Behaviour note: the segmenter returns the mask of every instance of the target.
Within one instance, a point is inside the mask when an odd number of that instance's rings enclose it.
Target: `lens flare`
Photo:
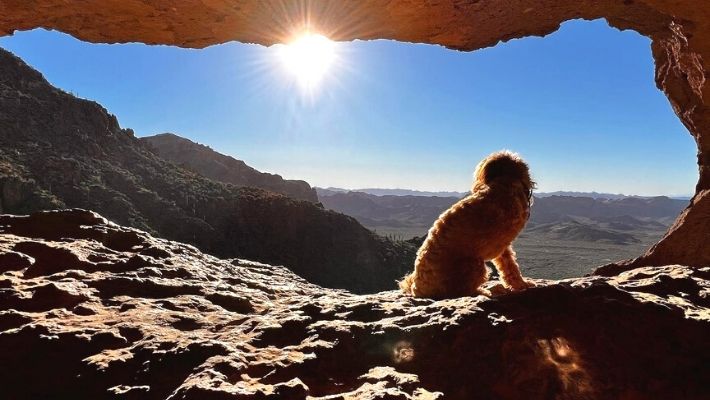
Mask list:
[[[321,34],[305,33],[298,37],[290,43],[283,46],[279,49],[279,56],[283,65],[288,73],[291,74],[301,88],[306,91],[311,92],[321,83],[335,62],[337,57],[336,50],[336,43]]]

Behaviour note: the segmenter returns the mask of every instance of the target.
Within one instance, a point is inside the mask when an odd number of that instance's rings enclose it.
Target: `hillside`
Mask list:
[[[22,214],[45,209],[76,207],[98,211],[115,222],[144,230],[163,237],[193,244],[204,251],[222,257],[238,257],[286,266],[312,282],[331,287],[345,288],[358,292],[372,292],[395,287],[393,282],[411,267],[415,249],[407,243],[396,243],[373,234],[352,218],[322,208],[310,202],[295,200],[272,192],[216,182],[161,158],[134,136],[130,129],[122,129],[116,118],[95,102],[79,99],[50,85],[42,75],[8,52],[0,49],[0,212]]]
[[[193,142],[187,139],[171,133],[165,133],[157,135],[139,138],[141,141],[147,143],[160,157],[173,162],[184,168],[191,170],[210,179],[239,186],[255,187],[285,195],[294,199],[318,203],[317,193],[305,181],[285,180],[279,175],[260,172],[238,159],[219,153],[204,145]]]

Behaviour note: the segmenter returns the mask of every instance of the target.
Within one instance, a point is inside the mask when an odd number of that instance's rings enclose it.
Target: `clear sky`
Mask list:
[[[339,43],[336,47],[337,60],[314,92],[306,95],[280,61],[278,48],[232,43],[196,50],[162,46],[85,44],[61,33],[36,30],[0,39],[0,44],[40,70],[52,84],[82,97],[98,101],[139,136],[173,132],[243,160],[257,169],[307,181],[313,185],[350,188],[375,187],[467,191],[475,165],[487,153],[504,148],[518,151],[529,161],[540,191],[568,190],[650,195],[682,195],[692,193],[697,177],[695,142],[675,116],[665,96],[656,88],[649,40],[632,31],[619,32],[602,21],[569,21],[557,32],[544,38],[524,38],[470,53],[449,50],[436,46],[380,41]]]

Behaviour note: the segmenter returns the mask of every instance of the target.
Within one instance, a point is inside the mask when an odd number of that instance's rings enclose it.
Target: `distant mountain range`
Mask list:
[[[373,188],[354,189],[352,190],[332,187],[324,188],[315,187],[315,189],[319,196],[328,196],[336,193],[353,192],[358,192],[380,196],[392,195],[393,196],[424,196],[447,197],[462,197],[469,193],[465,192],[443,191],[422,191],[406,189],[395,189]]]
[[[622,194],[603,193],[593,192],[561,191],[556,191],[552,192],[536,192],[535,196],[540,198],[545,197],[556,196],[579,197],[586,197],[596,199],[619,199],[627,197],[632,197]]]
[[[535,197],[531,217],[526,230],[527,234],[545,235],[554,240],[601,241],[617,244],[635,243],[639,241],[636,237],[637,233],[656,232],[664,230],[688,204],[687,200],[672,199],[664,196],[646,198],[640,197],[621,197],[616,199],[551,195],[546,197]],[[360,192],[319,191],[320,200],[326,208],[353,216],[365,226],[375,230],[389,232],[401,232],[403,236],[423,235],[439,215],[460,198],[456,197],[406,196],[387,195],[381,196]]]
[[[613,199],[611,200],[627,198],[642,198],[665,197],[663,196],[647,196],[631,195],[593,192],[560,191],[556,191],[552,192],[536,192],[534,196],[539,197],[562,196],[573,197],[587,197],[595,199]],[[680,195],[678,196],[664,196],[673,199],[684,200],[688,200],[693,196],[689,195]]]
[[[336,193],[358,192],[380,196],[392,195],[395,196],[424,196],[447,197],[452,197],[461,198],[470,192],[442,191],[423,191],[404,189],[371,188],[357,189],[346,189],[333,187],[323,188],[316,187],[315,189],[319,196],[330,196]],[[555,191],[553,192],[535,192],[535,196],[540,198],[554,196],[583,197],[587,197],[597,199],[620,199],[630,197],[650,198],[655,196],[643,196],[593,192],[563,191]],[[680,195],[678,196],[668,196],[669,198],[681,200],[688,200],[693,196],[689,195]]]
[[[416,248],[406,242],[396,242],[376,235],[352,218],[314,204],[313,192],[305,183],[286,181],[277,176],[259,173],[238,160],[217,153],[203,146],[171,136],[141,140],[135,137],[132,130],[121,128],[116,118],[95,102],[79,99],[50,85],[41,74],[10,53],[0,49],[0,213],[25,214],[40,210],[60,208],[80,208],[94,210],[118,223],[141,229],[170,239],[193,244],[202,250],[224,258],[244,258],[288,267],[313,283],[363,293],[395,288],[395,280],[411,268]],[[296,200],[274,191],[309,200]]]
[[[417,227],[428,228],[439,215],[444,210],[459,199],[458,197],[414,196],[387,195],[381,196],[360,192],[334,192],[330,195],[319,195],[320,201],[326,208],[346,214],[354,217],[364,225],[375,229],[379,227]]]
[[[652,197],[626,197],[615,199],[563,196],[550,196],[548,197],[536,198],[532,208],[531,223],[548,223],[557,221],[561,218],[568,216],[586,217],[604,222],[610,222],[616,220],[629,222],[628,217],[635,218],[650,219],[671,223],[688,204],[687,200],[672,199],[664,196]]]

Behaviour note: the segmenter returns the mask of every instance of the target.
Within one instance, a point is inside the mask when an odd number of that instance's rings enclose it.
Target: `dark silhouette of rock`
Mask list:
[[[2,260],[2,265],[16,261],[15,267],[0,270],[0,385],[3,399],[65,398],[80,399],[128,398],[147,399],[350,399],[707,399],[710,395],[710,342],[706,339],[710,328],[710,269],[675,266],[639,268],[611,277],[589,277],[559,281],[536,281],[538,287],[491,299],[480,296],[438,301],[406,297],[395,291],[363,296],[312,285],[284,268],[235,259],[225,260],[206,255],[189,245],[158,239],[135,229],[118,226],[87,210],[36,213],[30,217],[0,216],[0,254],[18,254]],[[66,255],[53,264],[49,261],[59,251]],[[37,261],[48,267],[35,268]]]
[[[149,144],[159,156],[206,177],[217,181],[242,186],[254,187],[282,194],[297,200],[303,200],[318,203],[318,198],[316,192],[307,182],[298,180],[285,180],[279,175],[260,172],[240,160],[219,153],[207,146],[196,143],[171,133],[165,133],[157,135],[139,138],[144,142]]]
[[[396,279],[404,275],[413,263],[415,248],[406,243],[399,243],[378,236],[364,228],[353,218],[327,210],[311,202],[295,200],[269,191],[217,182],[180,167],[157,156],[128,129],[121,129],[116,118],[97,103],[77,98],[50,85],[41,75],[12,54],[0,49],[0,204],[3,213],[24,214],[39,210],[79,207],[98,211],[113,221],[144,230],[163,237],[193,244],[204,251],[222,257],[239,257],[287,266],[301,276],[317,284],[364,293],[394,288]],[[30,273],[41,273],[53,266],[40,261]],[[51,257],[64,257],[59,250]]]

